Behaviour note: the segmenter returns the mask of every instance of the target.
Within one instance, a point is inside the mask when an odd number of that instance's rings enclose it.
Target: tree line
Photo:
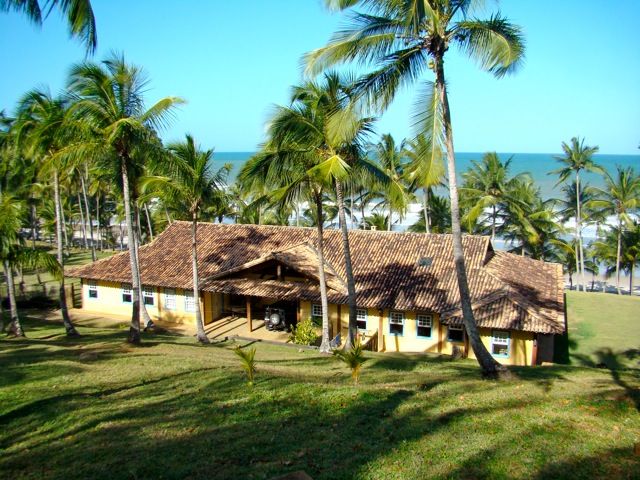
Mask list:
[[[494,375],[502,369],[482,344],[472,312],[461,240],[462,232],[486,234],[506,239],[514,251],[537,259],[560,261],[581,290],[586,288],[585,272],[593,272],[601,262],[615,274],[618,291],[620,270],[634,271],[639,252],[637,215],[640,178],[630,167],[608,174],[592,160],[597,147],[588,147],[578,137],[564,144],[557,175],[564,197],[544,200],[536,183],[526,174],[510,175],[510,162],[491,152],[474,162],[458,182],[444,59],[449,49],[455,47],[498,78],[517,70],[524,56],[524,41],[520,28],[498,13],[484,19],[476,17],[472,1],[374,1],[326,0],[329,8],[351,11],[346,25],[323,46],[303,57],[307,80],[292,88],[289,104],[276,107],[268,123],[266,140],[242,168],[234,184],[228,187],[229,164],[217,170],[212,165],[213,150],[203,150],[189,134],[183,142],[165,145],[159,136],[185,100],[168,96],[147,108],[143,94],[148,81],[142,69],[116,53],[99,63],[88,61],[72,67],[65,90],[58,97],[41,90],[30,91],[21,99],[13,116],[3,114],[0,134],[3,176],[1,195],[10,221],[2,222],[2,252],[11,305],[14,267],[36,264],[36,254],[27,262],[25,238],[40,239],[41,230],[56,240],[56,262],[40,257],[37,265],[62,271],[66,250],[79,229],[82,245],[94,251],[114,243],[112,223],[120,224],[120,249],[126,237],[132,272],[132,313],[129,342],[140,343],[141,322],[152,325],[142,299],[137,249],[177,218],[192,221],[193,297],[198,298],[197,250],[199,221],[231,219],[239,223],[307,225],[315,227],[323,317],[321,351],[329,351],[326,281],[324,275],[323,229],[332,224],[342,231],[349,306],[349,327],[345,349],[351,349],[356,339],[356,293],[349,244],[348,227],[388,229],[406,215],[408,205],[417,200],[422,204],[422,215],[411,231],[452,234],[455,263],[465,328],[484,374]],[[399,89],[421,83],[414,115],[415,133],[410,139],[399,141],[388,134],[376,136],[375,120],[393,101]],[[580,181],[583,170],[604,174],[605,188],[595,189]],[[60,305],[68,335],[78,334],[67,314],[63,278],[60,274]],[[582,230],[586,223],[598,224],[599,240],[585,246]],[[333,68],[357,63],[366,73],[355,76]],[[206,342],[199,303],[195,301],[199,341]],[[19,335],[19,317],[11,306],[11,331]],[[605,215],[614,215],[617,223],[611,228],[604,226]],[[563,225],[572,217],[576,226],[571,233]]]

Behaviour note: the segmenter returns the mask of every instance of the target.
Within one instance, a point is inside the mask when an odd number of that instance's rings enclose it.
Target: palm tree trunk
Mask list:
[[[320,353],[330,353],[331,350],[330,345],[328,307],[326,280],[324,265],[323,224],[322,220],[323,216],[322,195],[321,192],[314,192],[314,200],[316,204],[317,222],[317,234],[318,238],[317,249],[320,289],[322,313],[322,337],[321,344],[319,349]]]
[[[139,250],[141,243],[141,230],[139,227],[136,231],[136,235],[135,239],[136,243],[135,250],[136,258],[136,262],[138,269],[139,298],[141,299],[140,306],[140,311],[141,319],[145,326],[145,331],[154,327],[154,323],[149,314],[145,304],[142,290],[143,286],[141,279],[141,270],[140,265]],[[137,207],[135,210],[135,223],[140,227],[140,212]]]
[[[199,284],[197,248],[197,231],[198,227],[197,210],[194,210],[192,218],[192,258],[193,280],[193,290],[195,310],[195,318],[197,330],[197,337],[198,341],[204,344],[210,343],[205,331],[203,321],[199,298]]]
[[[1,293],[0,295],[0,334],[4,333],[5,329],[4,318],[4,314],[3,299]]]
[[[96,195],[96,212],[97,226],[99,249],[101,252],[103,249],[103,234],[101,226],[100,217],[100,191],[98,191]]]
[[[54,169],[54,200],[56,220],[57,259],[63,271],[59,284],[59,302],[61,313],[67,336],[80,336],[75,328],[69,316],[66,295],[64,273],[64,261],[62,236],[63,224],[62,207],[60,195],[60,190],[58,173],[57,169]]]
[[[4,260],[3,264],[5,277],[7,282],[8,294],[10,309],[10,318],[9,333],[17,337],[24,337],[25,335],[21,325],[17,309],[15,293],[15,289],[12,269],[7,260]]]
[[[66,220],[63,206],[60,200],[58,200],[59,204],[60,217],[61,221],[61,225],[64,241],[64,246],[68,256],[69,254],[69,243],[67,230],[66,225]],[[59,182],[58,184],[58,189],[59,187]],[[57,172],[56,170],[56,174],[57,176]]]
[[[495,238],[496,226],[496,209],[495,205],[492,205],[492,220],[491,237],[492,243]]]
[[[89,226],[91,248],[92,260],[94,262],[97,260],[96,251],[94,240],[92,220],[91,218],[86,186],[85,177],[82,172],[80,174],[81,186],[83,195],[86,214],[85,217],[88,222]],[[85,173],[88,179],[88,167],[85,161]],[[85,236],[86,234],[86,228],[85,230]]]
[[[391,205],[389,205],[389,209],[388,224],[387,230],[390,231],[392,230],[392,210]]]
[[[580,194],[580,181],[579,170],[576,173],[576,223],[577,245],[579,253],[577,260],[579,260],[579,267],[577,271],[577,275],[580,280],[579,282],[582,286],[582,290],[586,292],[586,287],[584,271],[584,253],[582,241],[581,209]]]
[[[128,247],[130,259],[130,265],[132,277],[132,316],[128,338],[128,342],[134,344],[140,344],[141,340],[140,329],[140,296],[139,273],[137,259],[137,252],[131,204],[129,178],[127,168],[127,158],[123,155],[121,159],[121,171],[123,183],[123,190],[125,217],[128,241]]]
[[[620,215],[618,215],[618,234],[617,243],[616,266],[616,287],[618,295],[621,295],[620,280],[620,274],[621,252],[622,228],[622,223]]]
[[[82,236],[83,245],[85,250],[88,249],[88,245],[86,231],[86,226],[84,214],[84,210],[82,200],[82,198],[78,195],[77,200],[78,198],[78,207],[80,214],[80,232]]]
[[[436,58],[436,86],[442,108],[443,124],[445,131],[445,140],[447,152],[447,163],[451,209],[453,253],[457,277],[464,324],[471,346],[484,376],[494,376],[505,369],[489,354],[481,339],[473,314],[464,258],[458,198],[458,192],[455,165],[455,157],[450,112],[445,80],[443,58]]]
[[[352,262],[350,251],[350,247],[344,205],[344,198],[341,181],[336,180],[335,182],[339,216],[340,218],[343,248],[345,260],[345,265],[347,285],[349,314],[348,332],[344,347],[345,350],[350,350],[355,343],[357,334],[357,316],[356,293]]]
[[[171,225],[172,221],[168,211],[166,207],[164,207],[165,214],[167,219],[168,225]]]
[[[144,206],[145,214],[148,228],[150,237],[150,239],[152,242],[154,238],[153,231],[149,211],[147,204],[145,202]]]
[[[425,229],[425,233],[430,233],[430,226],[429,203],[429,189],[424,187],[423,192],[423,203],[424,211]]]

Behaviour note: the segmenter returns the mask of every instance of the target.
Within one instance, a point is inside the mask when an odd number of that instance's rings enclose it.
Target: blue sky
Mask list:
[[[640,131],[640,2],[636,0],[538,0],[534,1],[502,0],[500,10],[524,29],[527,43],[527,62],[517,74],[498,81],[452,50],[446,64],[450,90],[456,151],[467,152],[559,152],[561,143],[577,135],[586,137],[586,144],[599,146],[603,154],[639,154]],[[123,51],[129,61],[143,66],[151,79],[148,103],[170,94],[184,97],[189,103],[182,107],[173,126],[161,135],[167,140],[177,140],[190,131],[206,148],[215,147],[217,151],[253,151],[263,139],[264,125],[274,103],[286,104],[290,86],[301,80],[300,57],[307,51],[322,46],[344,19],[344,15],[327,12],[320,0],[247,0],[242,2],[145,0],[93,0],[100,44],[94,60],[102,59],[112,50]],[[69,67],[84,58],[83,47],[68,38],[65,25],[54,13],[39,30],[18,14],[0,14],[0,109],[12,111],[18,98],[31,87],[47,85],[54,93],[63,88]],[[411,134],[410,117],[414,95],[409,91],[402,93],[378,123],[378,131],[402,138]]]

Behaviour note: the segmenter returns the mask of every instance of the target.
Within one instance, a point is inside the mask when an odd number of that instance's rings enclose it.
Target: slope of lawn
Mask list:
[[[354,386],[345,367],[332,357],[321,357],[314,351],[256,343],[258,371],[254,387],[246,386],[232,342],[202,347],[191,338],[160,334],[145,334],[143,347],[133,348],[124,343],[126,330],[82,327],[83,338],[70,340],[62,336],[60,326],[27,319],[28,340],[0,339],[0,478],[14,479],[225,478],[267,478],[302,469],[316,479],[493,478],[639,478],[640,457],[633,455],[634,444],[640,441],[640,373],[636,370],[615,371],[575,366],[516,368],[512,382],[481,381],[474,362],[412,355],[370,354],[358,386]]]
[[[631,367],[640,368],[640,297],[623,296],[610,294],[568,291],[566,295],[569,338],[569,351],[571,362],[586,365],[605,365],[609,368]]]

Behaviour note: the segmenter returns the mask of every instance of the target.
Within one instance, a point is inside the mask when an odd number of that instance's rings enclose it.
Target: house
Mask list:
[[[315,249],[316,230],[311,228],[251,225],[200,224],[198,249],[201,299],[192,296],[191,223],[174,222],[150,244],[141,247],[139,253],[144,302],[150,314],[166,321],[182,322],[193,321],[195,301],[201,302],[205,325],[215,322],[232,312],[250,319],[263,317],[265,307],[276,303],[286,311],[286,316],[297,319],[321,316],[317,253]],[[472,356],[463,326],[450,235],[353,230],[349,232],[357,296],[358,330],[367,338],[375,338],[376,350],[383,351],[451,353],[458,352]],[[483,341],[491,353],[503,364],[530,365],[553,359],[553,336],[565,333],[563,282],[562,266],[494,250],[488,237],[467,235],[462,237],[474,313]],[[131,314],[131,296],[129,253],[123,252],[108,258],[69,270],[67,275],[82,278],[83,308],[95,312]],[[346,333],[348,322],[347,295],[341,233],[337,230],[326,230],[324,239],[331,334]]]

